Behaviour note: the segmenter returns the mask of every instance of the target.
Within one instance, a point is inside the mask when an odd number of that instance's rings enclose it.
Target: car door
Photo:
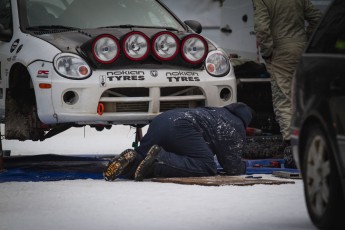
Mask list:
[[[342,175],[345,175],[345,64],[345,13],[345,1],[341,0],[335,0],[331,7],[321,22],[313,38],[307,51],[307,53],[317,54],[315,55],[313,64],[318,66],[319,71],[314,73],[314,77],[324,71],[326,76],[322,76],[328,80],[322,81],[326,84],[322,86],[326,88],[324,97],[328,97],[328,102],[331,115],[332,126],[334,129],[339,149],[340,155],[338,160],[340,161],[342,168]]]
[[[9,74],[9,70],[7,65],[10,61],[8,58],[11,51],[10,46],[9,40],[11,40],[9,34],[12,34],[12,9],[10,0],[1,0],[0,5],[0,42],[0,119],[4,119],[5,109],[5,100],[6,78]]]

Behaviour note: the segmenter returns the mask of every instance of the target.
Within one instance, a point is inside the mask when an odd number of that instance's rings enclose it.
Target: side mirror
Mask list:
[[[0,25],[0,41],[10,42],[9,41],[11,40],[13,33],[11,29],[4,29],[4,27],[1,23]]]
[[[192,20],[187,20],[183,22],[188,26],[195,32],[199,34],[202,32],[202,26],[198,21]]]

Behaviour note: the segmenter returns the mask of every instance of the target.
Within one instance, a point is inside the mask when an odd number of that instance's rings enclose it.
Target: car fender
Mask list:
[[[61,51],[54,46],[48,42],[41,39],[28,34],[21,34],[24,36],[14,36],[12,46],[12,48],[15,44],[17,48],[12,52],[12,61],[22,63],[25,67],[32,63],[38,60],[41,60],[49,62],[53,62],[54,57]],[[39,49],[36,48],[39,47]]]

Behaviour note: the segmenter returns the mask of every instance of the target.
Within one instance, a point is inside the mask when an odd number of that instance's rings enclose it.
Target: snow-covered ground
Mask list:
[[[233,186],[209,187],[203,186],[170,184],[144,181],[140,182],[121,180],[113,182],[108,182],[101,180],[74,180],[72,181],[44,182],[14,182],[0,183],[0,230],[62,230],[77,230],[158,229],[171,230],[188,229],[201,229],[268,230],[315,229],[309,219],[305,205],[301,180],[294,180],[296,184],[276,185]],[[134,130],[124,126],[118,126],[104,132],[97,132],[87,128],[72,129],[44,142],[33,142],[3,141],[3,149],[11,149],[11,155],[29,155],[50,153],[67,155],[76,154],[116,154],[131,146],[135,136]],[[275,178],[264,174],[264,178]]]

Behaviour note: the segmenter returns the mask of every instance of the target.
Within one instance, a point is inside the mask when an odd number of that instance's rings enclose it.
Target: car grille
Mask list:
[[[100,101],[104,106],[104,113],[136,112],[153,113],[157,113],[176,108],[193,108],[203,106],[205,106],[205,102],[206,98],[201,89],[197,87],[154,87],[150,88],[114,88],[106,90],[102,95]]]

